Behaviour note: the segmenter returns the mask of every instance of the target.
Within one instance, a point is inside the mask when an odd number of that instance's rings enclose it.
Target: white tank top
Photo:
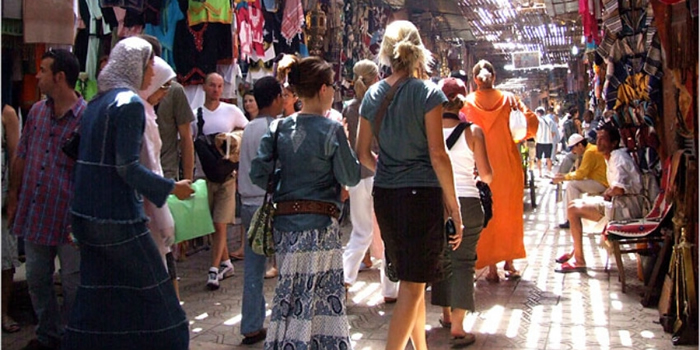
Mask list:
[[[471,197],[480,198],[479,194],[474,176],[474,172],[475,164],[473,151],[469,147],[465,139],[465,132],[462,132],[453,147],[448,150],[452,165],[454,176],[456,193],[458,197]],[[456,127],[443,128],[443,134],[446,141]]]

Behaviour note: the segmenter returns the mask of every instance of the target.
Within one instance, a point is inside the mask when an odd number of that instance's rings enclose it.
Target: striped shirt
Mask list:
[[[78,126],[86,105],[82,96],[63,117],[57,118],[53,111],[53,101],[49,99],[35,103],[30,111],[18,145],[17,156],[26,161],[19,190],[17,211],[12,229],[12,233],[34,244],[53,246],[69,243],[70,224],[69,205],[73,192],[73,170],[75,162],[62,152],[62,147]]]

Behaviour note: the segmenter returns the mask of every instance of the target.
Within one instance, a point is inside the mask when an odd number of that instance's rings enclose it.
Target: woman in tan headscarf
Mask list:
[[[527,134],[524,139],[535,136],[538,126],[538,120],[536,114],[529,110],[517,97],[494,88],[495,72],[490,62],[481,59],[473,68],[474,81],[478,89],[469,95],[462,111],[469,121],[473,122],[483,129],[490,162],[493,172],[493,178],[490,186],[493,193],[493,218],[482,232],[477,247],[477,257],[476,270],[488,266],[489,272],[486,279],[492,283],[500,280],[496,265],[499,261],[505,261],[504,269],[506,278],[519,278],[520,274],[513,265],[513,260],[526,257],[523,239],[524,232],[522,199],[524,190],[524,176],[521,156],[514,141],[509,128],[509,116],[513,107],[523,111],[527,120]]]

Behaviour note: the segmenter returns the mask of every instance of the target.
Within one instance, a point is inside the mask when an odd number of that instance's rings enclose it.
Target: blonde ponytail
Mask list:
[[[377,64],[372,61],[366,59],[357,62],[353,68],[353,72],[355,76],[354,86],[355,96],[356,99],[361,100],[364,96],[367,90],[368,86],[372,84],[376,79],[378,75],[378,68]]]
[[[429,50],[427,50],[423,44],[418,31],[414,24],[408,21],[400,20],[391,23],[387,26],[380,49],[379,57],[380,63],[391,66],[394,71],[403,71],[413,75],[417,71],[429,73],[430,69],[429,65],[433,62],[433,57]]]

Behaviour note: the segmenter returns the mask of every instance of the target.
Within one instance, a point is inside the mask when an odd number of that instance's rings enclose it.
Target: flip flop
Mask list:
[[[467,333],[465,336],[457,337],[453,337],[451,340],[451,348],[454,349],[460,349],[465,348],[470,345],[474,343],[476,339],[475,335],[471,333]]]
[[[556,269],[555,268],[555,272],[560,273],[583,273],[587,272],[587,267],[585,266],[578,266],[574,263],[570,263],[566,262],[561,265],[560,268]]]
[[[517,270],[507,270],[506,272],[505,270],[505,275],[506,279],[511,280],[516,280],[521,278],[521,275],[519,271]]]
[[[555,259],[555,263],[556,262],[560,264],[564,263],[571,259],[572,255],[566,254],[566,253],[562,255]]]
[[[17,322],[8,316],[2,318],[2,330],[7,333],[13,333],[17,332],[21,330],[21,328]]]
[[[440,324],[442,328],[451,329],[452,323],[450,322],[446,322],[441,318],[439,318],[439,324]]]
[[[229,256],[231,260],[235,261],[240,260],[244,260],[244,256],[245,255],[241,254],[230,253]]]

